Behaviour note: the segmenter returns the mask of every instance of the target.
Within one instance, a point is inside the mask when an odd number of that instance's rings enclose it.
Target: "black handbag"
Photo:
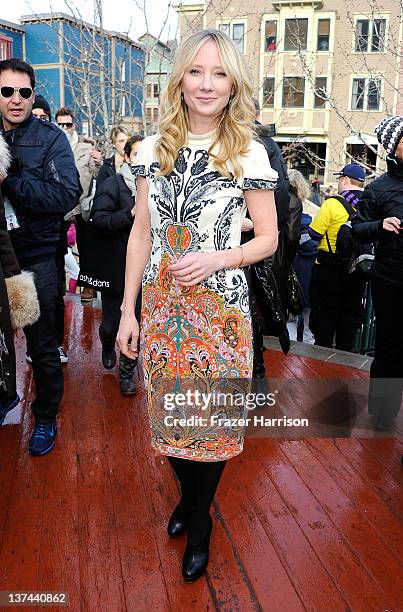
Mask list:
[[[275,278],[271,269],[271,263],[269,258],[249,266],[249,271],[246,275],[250,288],[252,311],[252,316],[256,317],[262,334],[267,335],[272,335],[278,337],[283,352],[286,354],[290,351],[290,340],[283,307]]]

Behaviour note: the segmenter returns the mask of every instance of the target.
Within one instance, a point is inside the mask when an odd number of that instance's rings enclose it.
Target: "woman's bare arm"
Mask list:
[[[141,286],[144,270],[150,258],[151,246],[150,217],[148,206],[148,187],[145,177],[137,177],[137,189],[135,219],[129,238],[126,258],[125,289],[121,310],[122,314],[117,338],[119,347],[122,353],[129,357],[134,358],[138,356],[138,347],[139,326],[135,316],[135,305]]]

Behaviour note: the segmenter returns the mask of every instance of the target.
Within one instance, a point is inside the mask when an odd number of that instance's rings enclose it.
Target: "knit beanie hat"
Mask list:
[[[41,95],[38,94],[35,96],[35,100],[32,107],[33,109],[38,108],[42,109],[49,117],[49,121],[51,121],[51,110],[49,105],[45,98]]]
[[[374,130],[379,142],[382,144],[389,156],[393,156],[395,152],[400,140],[403,136],[403,116],[392,116],[384,119],[376,126]]]

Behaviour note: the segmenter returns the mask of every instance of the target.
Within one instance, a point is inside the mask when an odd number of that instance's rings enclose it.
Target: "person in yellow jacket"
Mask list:
[[[350,215],[348,210],[357,210],[365,182],[365,169],[357,163],[347,164],[338,174],[338,195],[326,199],[309,227],[309,234],[312,239],[319,241],[318,249],[318,257],[313,267],[310,289],[310,300],[311,310],[309,324],[317,345],[348,351],[353,349],[357,331],[364,318],[363,299],[365,288],[365,281],[348,272],[348,262],[336,253],[337,236],[342,225],[348,222]]]

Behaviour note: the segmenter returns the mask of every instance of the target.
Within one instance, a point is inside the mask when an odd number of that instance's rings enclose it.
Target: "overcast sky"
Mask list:
[[[103,0],[103,14],[104,28],[129,34],[132,38],[136,39],[147,31],[144,15],[144,5],[147,16],[148,31],[155,36],[159,36],[163,24],[167,21],[161,37],[164,40],[176,38],[177,15],[174,9],[169,9],[170,0]],[[88,21],[93,22],[94,8],[94,0],[1,0],[0,18],[9,21],[17,23],[21,15],[36,13],[63,12],[71,14],[68,5],[75,7],[79,6],[82,17]]]

